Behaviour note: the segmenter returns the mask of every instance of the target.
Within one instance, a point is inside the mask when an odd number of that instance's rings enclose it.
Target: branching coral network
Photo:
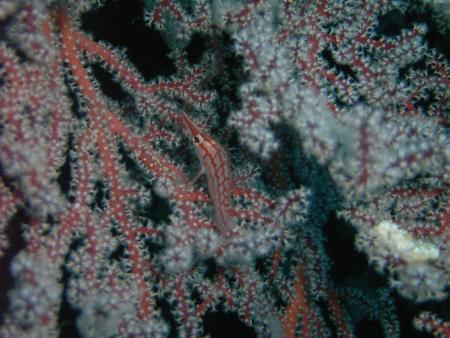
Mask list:
[[[426,331],[438,337],[450,336],[448,312],[444,309],[450,281],[449,200],[450,147],[449,142],[449,80],[448,49],[436,42],[448,32],[447,17],[427,8],[438,1],[419,6],[400,1],[153,0],[149,1],[2,1],[0,5],[0,261],[2,279],[0,297],[0,337],[215,337],[208,318],[215,314],[230,315],[242,329],[227,336],[244,336],[244,328],[257,337],[359,337],[374,324],[379,337],[419,336]],[[346,257],[348,266],[362,254],[368,262],[356,275],[338,276],[340,256],[347,245],[342,240],[349,232],[355,250]],[[100,30],[126,35],[128,40],[149,42],[134,49],[101,36]],[[146,57],[161,54],[169,66],[164,69],[152,59],[138,61],[136,50]],[[406,301],[416,312],[405,315],[401,303]],[[131,27],[137,27],[141,34],[134,36]],[[218,329],[227,332],[228,321]]]

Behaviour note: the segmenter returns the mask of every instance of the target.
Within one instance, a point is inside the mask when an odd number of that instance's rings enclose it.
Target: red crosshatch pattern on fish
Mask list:
[[[194,178],[194,182],[201,174],[206,174],[209,193],[213,203],[217,225],[218,228],[221,233],[228,236],[232,233],[235,225],[230,213],[231,206],[232,188],[233,187],[229,160],[223,148],[210,136],[202,130],[183,112],[180,116],[183,124],[189,133],[194,143],[196,153],[201,163],[201,168],[199,174]]]

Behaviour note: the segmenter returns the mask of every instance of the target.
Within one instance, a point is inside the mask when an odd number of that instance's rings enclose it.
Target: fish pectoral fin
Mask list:
[[[204,169],[202,168],[204,167],[201,167],[195,176],[191,179],[190,178],[189,184],[193,186],[198,180],[202,175],[206,173]]]

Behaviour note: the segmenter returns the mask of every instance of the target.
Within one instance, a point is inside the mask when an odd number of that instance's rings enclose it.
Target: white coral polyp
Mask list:
[[[409,233],[401,228],[396,224],[390,221],[382,221],[373,229],[381,245],[403,260],[411,263],[416,262],[422,262],[439,258],[439,248],[432,244],[416,239]]]
[[[399,225],[389,220],[386,220],[379,223],[368,233],[363,232],[358,235],[357,245],[368,254],[371,262],[375,263],[379,270],[383,270],[386,266],[391,273],[390,285],[394,288],[403,296],[419,302],[431,300],[443,300],[448,294],[444,291],[448,284],[448,273],[443,269],[441,260],[443,259],[440,248],[432,243],[415,238],[408,232]]]

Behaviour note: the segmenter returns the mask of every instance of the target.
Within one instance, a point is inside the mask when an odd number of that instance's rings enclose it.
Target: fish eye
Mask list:
[[[194,142],[198,144],[200,141],[199,137],[198,136],[194,136],[193,138]]]

